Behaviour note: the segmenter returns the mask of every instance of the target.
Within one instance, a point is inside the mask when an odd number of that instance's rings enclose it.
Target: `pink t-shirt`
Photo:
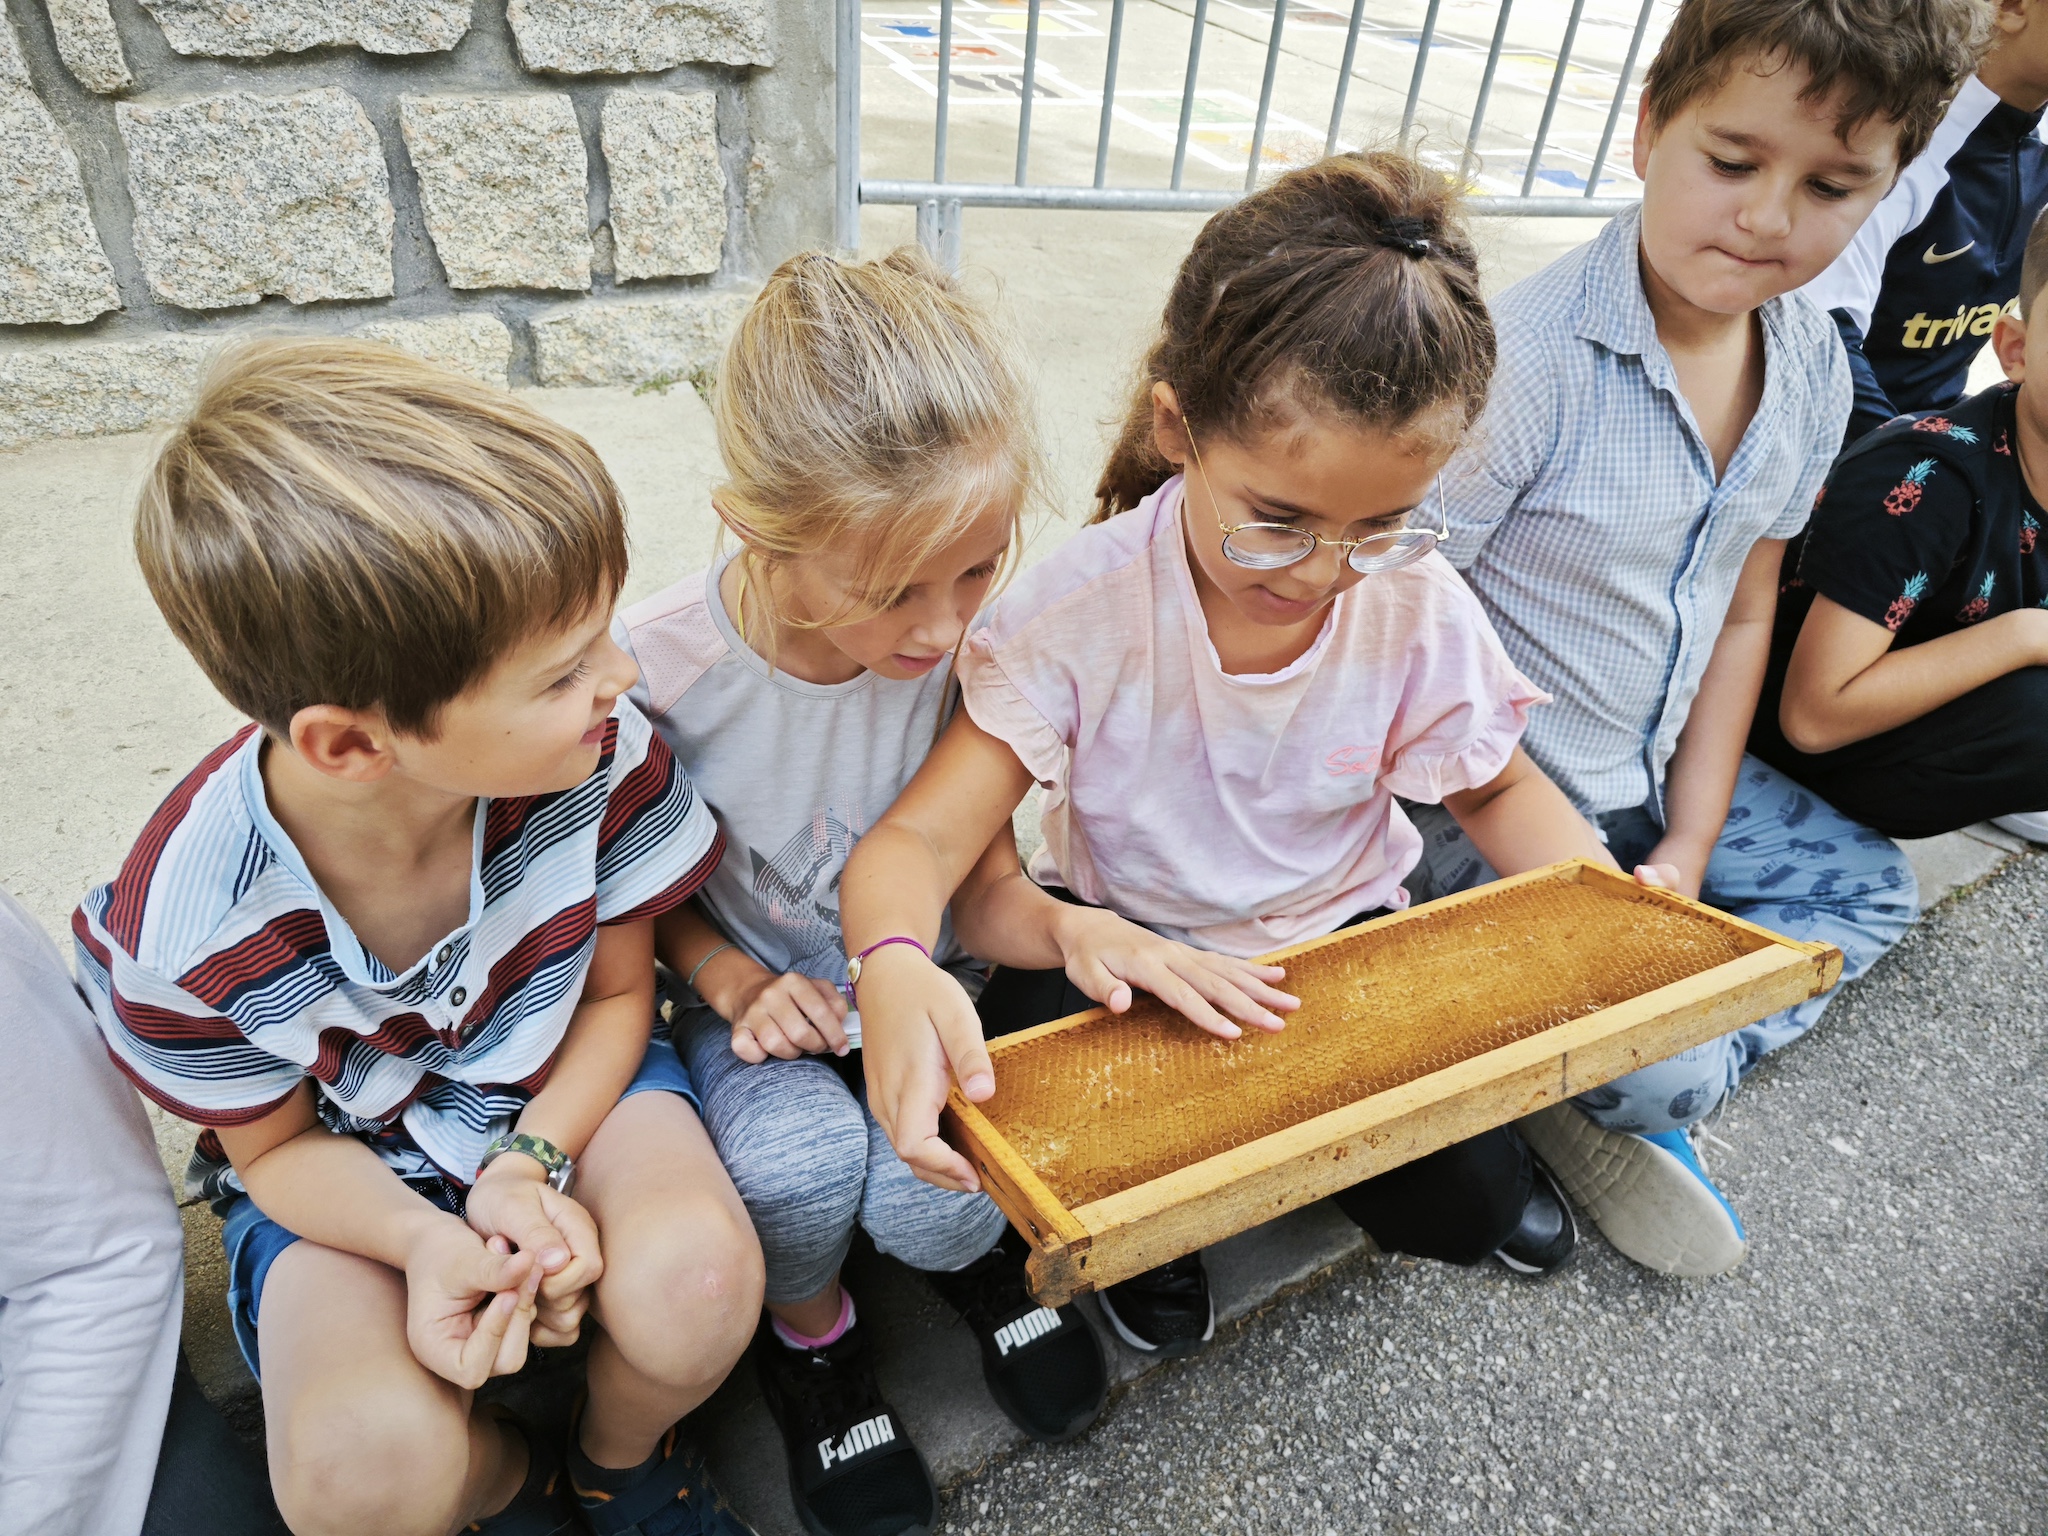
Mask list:
[[[988,612],[962,653],[959,674],[966,706],[978,725],[1008,743],[1047,792],[1033,876],[1165,933],[1214,950],[1250,956],[1329,932],[1360,911],[1407,905],[1401,881],[1421,856],[1421,839],[1392,796],[1427,802],[1491,781],[1506,764],[1540,693],[1513,667],[1470,590],[1439,555],[1367,579],[1338,598],[1311,649],[1281,672],[1226,675],[1207,632],[1180,535],[1181,482],[1177,477],[1131,511],[1083,530],[1017,581]]]

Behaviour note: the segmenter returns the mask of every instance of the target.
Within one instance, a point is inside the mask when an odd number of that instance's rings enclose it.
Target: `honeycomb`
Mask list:
[[[1616,886],[1547,881],[1518,886],[1295,956],[1283,985],[1303,1002],[1278,1035],[1250,1029],[1236,1042],[1218,1040],[1145,994],[1129,1011],[997,1050],[997,1091],[980,1108],[1069,1210],[1441,1069],[1738,958],[1768,941]]]

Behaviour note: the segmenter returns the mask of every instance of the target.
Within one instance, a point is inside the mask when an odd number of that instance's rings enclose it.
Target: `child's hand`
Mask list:
[[[899,1155],[918,1177],[945,1190],[976,1191],[980,1186],[972,1165],[938,1136],[938,1118],[947,1096],[949,1076],[958,1080],[965,1098],[978,1102],[994,1093],[994,1076],[974,1006],[955,978],[907,945],[894,945],[873,951],[864,962],[860,983],[864,1065],[869,1107]]]
[[[759,964],[736,946],[728,945],[699,967],[695,985],[699,996],[731,1026],[731,1048],[736,1056],[751,1064],[760,1064],[771,1056],[792,1061],[806,1054],[846,1055],[849,1047],[843,1024],[848,1010],[844,999],[833,984],[797,973],[776,973]]]
[[[1134,988],[1146,990],[1208,1032],[1226,1039],[1236,1039],[1243,1032],[1233,1018],[1271,1032],[1285,1027],[1279,1013],[1299,1009],[1299,999],[1272,986],[1285,977],[1284,969],[1198,949],[1162,937],[1109,911],[1071,906],[1061,913],[1056,935],[1065,958],[1067,975],[1081,991],[1117,1014],[1130,1008]]]
[[[1633,873],[1637,883],[1650,887],[1668,889],[1697,898],[1698,886],[1696,882],[1688,891],[1684,873],[1677,865],[1669,863],[1638,864]]]
[[[408,1255],[405,1270],[407,1286],[407,1335],[410,1349],[423,1366],[457,1386],[473,1391],[491,1377],[515,1373],[524,1365],[542,1272],[530,1253],[511,1253],[488,1245],[457,1221],[432,1221]]]
[[[757,1065],[771,1056],[791,1061],[807,1054],[846,1055],[850,1048],[843,1024],[848,1008],[838,989],[829,982],[796,973],[773,974],[764,970],[760,979],[733,998],[733,1013],[717,1010],[731,1021],[731,1049],[741,1060]]]
[[[466,1222],[480,1237],[503,1240],[509,1250],[532,1256],[541,1276],[532,1342],[539,1347],[563,1347],[576,1341],[588,1304],[589,1288],[603,1273],[596,1223],[579,1203],[547,1185],[545,1170],[533,1158],[511,1153],[494,1160],[478,1179],[466,1204]]]

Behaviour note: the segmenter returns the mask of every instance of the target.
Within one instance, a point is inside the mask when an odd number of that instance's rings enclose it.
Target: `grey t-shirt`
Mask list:
[[[623,611],[614,629],[642,671],[631,697],[653,723],[726,832],[728,851],[697,897],[726,935],[763,966],[841,983],[847,979],[838,900],[842,869],[853,846],[897,797],[930,749],[946,716],[952,674],[949,662],[916,681],[892,681],[868,672],[842,684],[816,685],[775,669],[741,639],[717,592],[725,559],[694,575]],[[971,966],[952,939],[949,923],[941,929],[939,957],[959,974]],[[848,1020],[849,1035],[858,1043],[858,1015]]]

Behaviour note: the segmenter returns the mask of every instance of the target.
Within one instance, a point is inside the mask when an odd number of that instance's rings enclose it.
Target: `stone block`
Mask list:
[[[470,376],[482,382],[502,387],[507,385],[511,354],[511,334],[503,323],[491,315],[463,314],[412,320],[381,321],[358,327],[354,334],[363,339],[380,342],[404,352]]]
[[[696,369],[715,369],[734,327],[753,297],[750,291],[732,289],[658,300],[580,304],[531,321],[537,382],[543,385],[637,385],[661,378],[684,380]]]
[[[573,106],[567,94],[500,97],[412,97],[401,101],[401,128],[420,183],[427,226],[451,286],[463,289],[502,287],[588,290],[591,279],[586,155]]]
[[[531,71],[572,74],[657,72],[688,62],[752,65],[773,64],[766,0],[509,0],[507,11],[522,64]]]
[[[719,267],[726,227],[726,180],[718,155],[715,94],[708,91],[687,93],[619,91],[609,95],[602,110],[601,141],[610,176],[610,219],[614,240],[614,271],[621,280],[712,273]]]
[[[199,310],[245,305],[278,293],[295,303],[388,296],[393,292],[392,239],[394,217],[381,141],[359,102],[342,89],[327,87],[276,97],[234,92],[169,106],[118,105],[115,118],[127,150],[137,253],[154,294],[162,302]]]
[[[0,3],[0,324],[81,323],[122,306],[113,273],[91,219],[77,158],[52,117],[33,92],[4,8]]]
[[[142,0],[175,51],[186,55],[250,57],[348,44],[379,54],[417,54],[452,49],[469,28],[472,0]]]
[[[133,82],[107,0],[47,0],[47,8],[58,50],[69,71],[88,89],[101,94],[118,93]]]
[[[186,409],[215,342],[195,336],[167,335],[144,341],[98,343],[0,352],[0,449],[16,448],[46,438],[81,437],[141,430],[175,421]]]

